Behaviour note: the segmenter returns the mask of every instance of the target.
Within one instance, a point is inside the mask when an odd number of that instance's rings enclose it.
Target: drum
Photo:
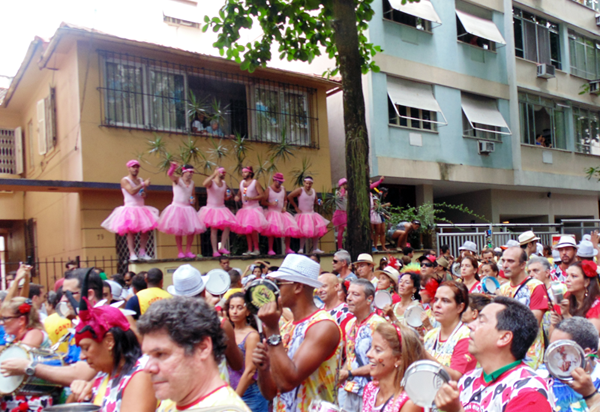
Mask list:
[[[261,307],[268,303],[277,301],[280,293],[276,284],[272,281],[268,279],[258,279],[251,282],[247,287],[245,295],[246,306],[252,314],[256,314]]]
[[[388,291],[384,290],[380,290],[375,293],[373,302],[375,307],[379,309],[383,309],[386,305],[391,305],[393,301],[391,295]]]
[[[100,410],[101,408],[100,406],[89,403],[71,403],[69,404],[57,405],[49,407],[43,409],[42,412],[95,412]]]
[[[0,374],[0,395],[12,395],[16,394],[23,395],[36,395],[49,394],[54,390],[61,387],[61,385],[48,382],[36,377],[29,377],[25,375],[11,376],[5,377]],[[13,359],[26,359],[34,362],[38,364],[45,364],[55,366],[64,366],[63,358],[58,354],[50,350],[38,349],[29,349],[25,346],[18,344],[13,344],[4,348],[0,353],[0,365],[4,360]]]
[[[497,279],[493,277],[487,276],[488,277],[484,277],[481,281],[481,285],[484,292],[484,293],[489,294],[495,294],[498,289],[500,288],[500,284],[498,280]]]
[[[447,383],[451,380],[449,375],[443,368],[443,366],[436,362],[427,360],[422,360],[415,362],[409,366],[404,376],[401,384],[409,397],[416,405],[425,408],[433,406],[436,394],[443,384]]]
[[[309,407],[309,412],[340,412],[341,410],[339,407],[332,403],[324,401],[319,399],[314,399],[311,403]]]
[[[414,305],[406,309],[404,316],[405,321],[407,325],[415,328],[420,328],[423,324],[421,317],[424,310],[422,306],[418,305]]]
[[[547,350],[546,350],[544,362],[549,373],[556,378],[565,381],[569,381],[573,380],[571,372],[578,367],[585,368],[586,363],[585,354],[582,348],[576,343],[570,340],[558,340],[549,345]]]
[[[206,285],[206,291],[214,296],[220,296],[226,293],[230,286],[231,280],[229,274],[225,270],[221,269],[214,269],[207,272],[208,279]]]

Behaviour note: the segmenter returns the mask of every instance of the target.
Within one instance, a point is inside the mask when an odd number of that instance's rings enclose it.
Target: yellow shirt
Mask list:
[[[44,326],[49,338],[53,344],[57,343],[63,336],[67,334],[72,325],[71,321],[68,319],[60,317],[57,313],[53,313],[52,315],[48,316],[44,322]],[[68,342],[63,342],[59,347],[57,351],[65,354],[68,353],[69,347]]]
[[[225,385],[219,388],[189,405],[181,406],[177,407],[173,401],[169,400],[163,401],[155,412],[172,412],[181,411],[189,409],[209,408],[219,406],[235,406],[244,411],[252,412],[244,402],[230,386]],[[223,410],[225,412],[229,409],[223,408]]]
[[[138,298],[140,309],[140,315],[143,315],[147,310],[151,304],[159,300],[170,298],[172,297],[169,293],[160,288],[156,287],[151,287],[153,288],[148,288],[141,291],[136,294]]]

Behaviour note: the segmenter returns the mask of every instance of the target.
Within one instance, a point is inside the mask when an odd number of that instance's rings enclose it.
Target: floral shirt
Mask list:
[[[539,376],[548,376],[547,380],[550,391],[550,395],[551,399],[555,404],[557,412],[587,412],[588,408],[586,403],[582,396],[576,392],[564,382],[554,378],[548,373],[544,363],[537,372]],[[591,374],[592,381],[596,389],[600,389],[600,364],[596,363],[595,367]]]
[[[366,354],[371,348],[373,334],[378,325],[385,322],[385,319],[375,313],[371,313],[368,317],[359,324],[356,323],[356,318],[354,318],[348,323],[346,331],[346,341],[347,369],[352,370],[369,364]],[[363,389],[370,380],[370,376],[355,376],[351,379],[348,379],[344,386],[345,390],[359,395],[363,395]]]
[[[312,401],[318,399],[328,402],[333,402],[335,379],[342,350],[342,334],[340,330],[340,339],[336,349],[327,360],[326,360],[306,379],[297,387],[287,393],[281,393],[274,399],[273,410],[277,412],[308,412]],[[289,356],[292,360],[304,341],[308,329],[316,323],[324,321],[330,321],[337,324],[330,314],[323,310],[319,310],[307,318],[293,322],[287,322],[281,329],[282,342]]]
[[[148,360],[148,356],[144,355],[139,359],[134,367],[126,374],[114,377],[110,380],[108,374],[104,372],[99,372],[94,379],[94,384],[92,390],[92,398],[95,405],[101,406],[101,411],[106,412],[119,412],[121,407],[121,403],[124,391],[133,376],[144,369]]]
[[[517,366],[504,372],[496,379],[488,383],[485,382],[481,367],[466,374],[459,380],[458,387],[460,393],[459,398],[465,412],[552,412],[554,403],[549,398],[548,387],[545,381],[526,365],[522,363]]]
[[[347,305],[344,301],[337,306],[329,311],[329,313],[340,327],[343,333],[345,333],[345,329],[347,324],[354,316],[349,310]]]
[[[474,369],[477,363],[476,359],[468,352],[468,342],[470,331],[466,324],[459,322],[455,329],[445,342],[439,339],[441,328],[436,328],[428,332],[424,338],[424,347],[436,360],[444,366],[449,367],[463,374]]]
[[[399,412],[409,399],[408,395],[404,391],[398,396],[385,403],[385,408],[379,410],[384,404],[375,408],[375,404],[379,390],[378,382],[369,382],[364,389],[363,398],[363,405],[362,412],[372,412],[375,410],[379,412]]]
[[[252,412],[245,403],[229,385],[223,385],[191,404],[182,406],[177,406],[173,401],[169,400],[163,401],[156,412],[174,412],[192,409],[196,410],[202,408],[210,408],[220,406],[234,406],[246,412]],[[227,408],[222,408],[223,412],[227,412]]]
[[[555,264],[553,270],[552,268],[550,272],[551,280],[554,281],[564,283],[566,279],[566,276],[561,269],[559,264]]]
[[[544,284],[537,279],[527,278],[521,284],[514,286],[509,282],[501,286],[496,295],[513,298],[526,305],[532,310],[540,310],[544,312],[548,310],[548,300]],[[535,341],[529,349],[525,358],[524,362],[529,365],[532,369],[537,370],[543,360],[544,356],[543,329],[541,326]]]

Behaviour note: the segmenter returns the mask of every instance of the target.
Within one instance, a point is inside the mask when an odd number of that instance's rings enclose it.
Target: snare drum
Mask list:
[[[487,276],[488,277],[484,277],[481,281],[481,285],[484,292],[484,293],[489,294],[495,294],[498,289],[500,288],[500,284],[498,280],[497,279],[493,277]]]
[[[373,302],[375,307],[382,310],[386,305],[391,305],[393,302],[392,297],[388,291],[384,290],[380,290],[375,293]]]
[[[414,305],[406,309],[404,316],[405,323],[409,326],[415,328],[420,328],[423,324],[421,317],[424,310],[421,305]]]
[[[61,385],[48,382],[39,378],[22,375],[4,377],[0,374],[0,395],[12,395],[16,394],[23,395],[37,395],[48,394],[57,388],[63,387]],[[10,359],[25,359],[33,361],[37,364],[45,364],[55,366],[64,366],[62,356],[50,350],[46,350],[37,348],[31,349],[19,344],[13,344],[4,348],[0,353],[0,364],[4,361]]]
[[[401,384],[409,397],[416,405],[425,408],[433,406],[436,394],[443,384],[447,383],[451,380],[449,375],[439,363],[427,360],[417,361],[410,365],[406,371]]]
[[[262,306],[268,303],[277,301],[280,292],[276,284],[272,281],[268,279],[258,279],[251,282],[247,287],[245,295],[246,306],[252,314],[256,314]]]
[[[556,378],[565,381],[569,381],[573,380],[571,372],[578,367],[585,368],[586,363],[585,354],[582,348],[576,343],[570,340],[558,340],[549,345],[547,350],[546,350],[544,362],[549,373]]]

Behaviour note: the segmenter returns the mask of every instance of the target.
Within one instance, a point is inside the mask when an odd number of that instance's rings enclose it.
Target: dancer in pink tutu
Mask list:
[[[266,193],[263,198],[263,205],[268,207],[265,215],[268,223],[267,227],[261,234],[268,237],[268,244],[269,246],[268,255],[273,255],[277,254],[273,250],[274,239],[284,237],[285,239],[285,254],[290,254],[295,253],[290,247],[290,237],[298,237],[300,235],[297,224],[294,218],[290,213],[286,212],[286,192],[285,187],[281,184],[285,181],[282,173],[275,173],[273,177],[273,182],[265,191]]]
[[[240,188],[235,198],[236,201],[241,201],[243,206],[236,214],[236,219],[237,227],[233,230],[239,234],[245,234],[248,242],[248,251],[242,255],[259,255],[259,233],[265,229],[268,225],[263,210],[258,202],[263,198],[264,192],[260,184],[254,179],[254,173],[251,165],[242,169],[242,175],[243,179],[240,183]]]
[[[127,243],[130,254],[130,261],[139,260],[135,253],[135,234],[140,232],[140,238],[139,259],[147,260],[152,259],[146,253],[146,245],[148,240],[149,232],[157,227],[159,214],[157,209],[149,206],[145,206],[144,201],[146,194],[146,189],[150,184],[150,179],[143,180],[138,177],[140,165],[137,160],[130,160],[126,165],[129,171],[129,175],[121,179],[121,188],[124,198],[124,206],[117,207],[101,225],[105,229],[113,233],[117,233],[122,236],[127,234]]]
[[[341,178],[338,182],[338,189],[336,193],[336,209],[333,215],[332,220],[332,224],[336,227],[337,231],[337,248],[338,250],[342,249],[343,237],[344,231],[347,225],[347,187],[347,178]]]
[[[236,219],[232,212],[224,205],[225,200],[231,199],[231,193],[226,184],[224,178],[226,172],[223,167],[218,167],[212,175],[206,178],[202,185],[207,189],[207,205],[201,208],[197,215],[206,226],[211,228],[211,243],[213,251],[213,257],[231,254],[225,247],[228,243],[230,231],[236,227]],[[218,250],[218,230],[222,230],[221,244],[223,246]]]
[[[176,241],[178,252],[178,258],[196,258],[195,254],[191,252],[194,235],[202,233],[206,231],[205,225],[198,217],[194,208],[195,200],[194,193],[195,185],[193,180],[194,168],[188,164],[181,167],[181,179],[173,174],[178,167],[178,163],[172,162],[167,174],[173,183],[173,201],[161,214],[157,228],[162,232],[176,236]],[[187,245],[185,253],[183,251],[183,236],[187,236]]]
[[[303,181],[304,186],[293,191],[289,194],[288,199],[295,209],[297,213],[295,217],[300,233],[300,248],[298,253],[304,253],[304,247],[306,238],[313,238],[313,249],[311,253],[324,253],[317,247],[319,240],[327,231],[328,220],[324,219],[320,214],[314,212],[314,206],[317,202],[316,192],[312,187],[314,181],[311,176],[306,176]],[[296,204],[295,198],[298,198],[298,204]]]

